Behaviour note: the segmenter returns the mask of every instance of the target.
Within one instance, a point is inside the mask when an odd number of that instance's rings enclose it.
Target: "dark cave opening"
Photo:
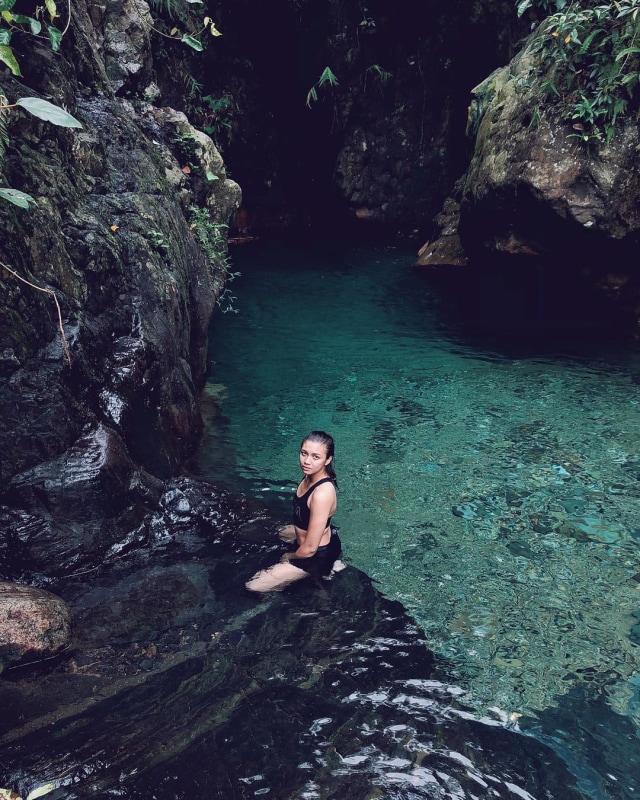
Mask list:
[[[205,51],[189,59],[189,69],[214,110],[194,102],[188,112],[195,125],[204,129],[214,116],[212,136],[221,150],[231,177],[242,186],[244,202],[240,226],[250,230],[319,227],[370,229],[378,225],[398,232],[425,231],[468,162],[470,144],[464,132],[471,87],[508,59],[513,37],[511,11],[500,6],[470,9],[467,3],[432,0],[418,11],[409,0],[370,0],[366,6],[329,0],[237,0],[232,4],[210,1],[207,7],[223,35],[210,42]],[[161,66],[168,104],[185,102],[175,78],[177,51]],[[328,67],[337,83],[319,82]],[[318,97],[309,99],[312,89]]]

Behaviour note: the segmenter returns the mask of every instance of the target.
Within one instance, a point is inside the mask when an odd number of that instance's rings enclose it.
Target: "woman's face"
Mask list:
[[[325,467],[331,462],[331,457],[327,457],[327,447],[322,443],[309,440],[305,440],[301,446],[299,458],[302,471],[307,477],[317,475],[324,471]]]

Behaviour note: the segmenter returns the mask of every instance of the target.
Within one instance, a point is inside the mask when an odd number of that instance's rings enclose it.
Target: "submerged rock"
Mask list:
[[[32,662],[37,661],[53,656],[69,645],[71,633],[71,611],[62,599],[47,591],[41,589],[0,581],[0,672],[14,662],[25,660]]]

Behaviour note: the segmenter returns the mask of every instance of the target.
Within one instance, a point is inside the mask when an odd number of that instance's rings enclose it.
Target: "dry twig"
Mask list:
[[[2,262],[0,266],[22,282],[35,289],[52,295],[56,305],[58,317],[59,329],[64,353],[69,366],[72,362],[69,349],[64,330],[60,306],[55,292],[51,289],[40,287],[32,283],[21,276],[15,271]]]

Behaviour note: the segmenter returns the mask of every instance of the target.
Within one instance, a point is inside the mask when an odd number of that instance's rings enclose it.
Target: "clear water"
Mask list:
[[[301,246],[270,245],[234,249],[233,313],[217,314],[211,331],[210,418],[208,437],[193,471],[265,500],[277,518],[288,519],[291,489],[298,478],[297,449],[303,434],[314,428],[326,429],[337,439],[336,466],[340,486],[338,515],[346,560],[374,578],[383,594],[402,602],[425,631],[432,649],[450,663],[450,670],[474,707],[530,717],[562,705],[578,691],[597,699],[636,728],[640,722],[638,651],[640,640],[640,509],[640,433],[639,396],[640,356],[616,343],[607,345],[585,325],[572,341],[566,332],[579,320],[545,315],[546,294],[513,287],[490,309],[491,285],[475,302],[480,321],[505,323],[490,335],[467,327],[469,296],[464,310],[453,299],[450,286],[440,289],[412,272],[413,248],[314,242]]]

